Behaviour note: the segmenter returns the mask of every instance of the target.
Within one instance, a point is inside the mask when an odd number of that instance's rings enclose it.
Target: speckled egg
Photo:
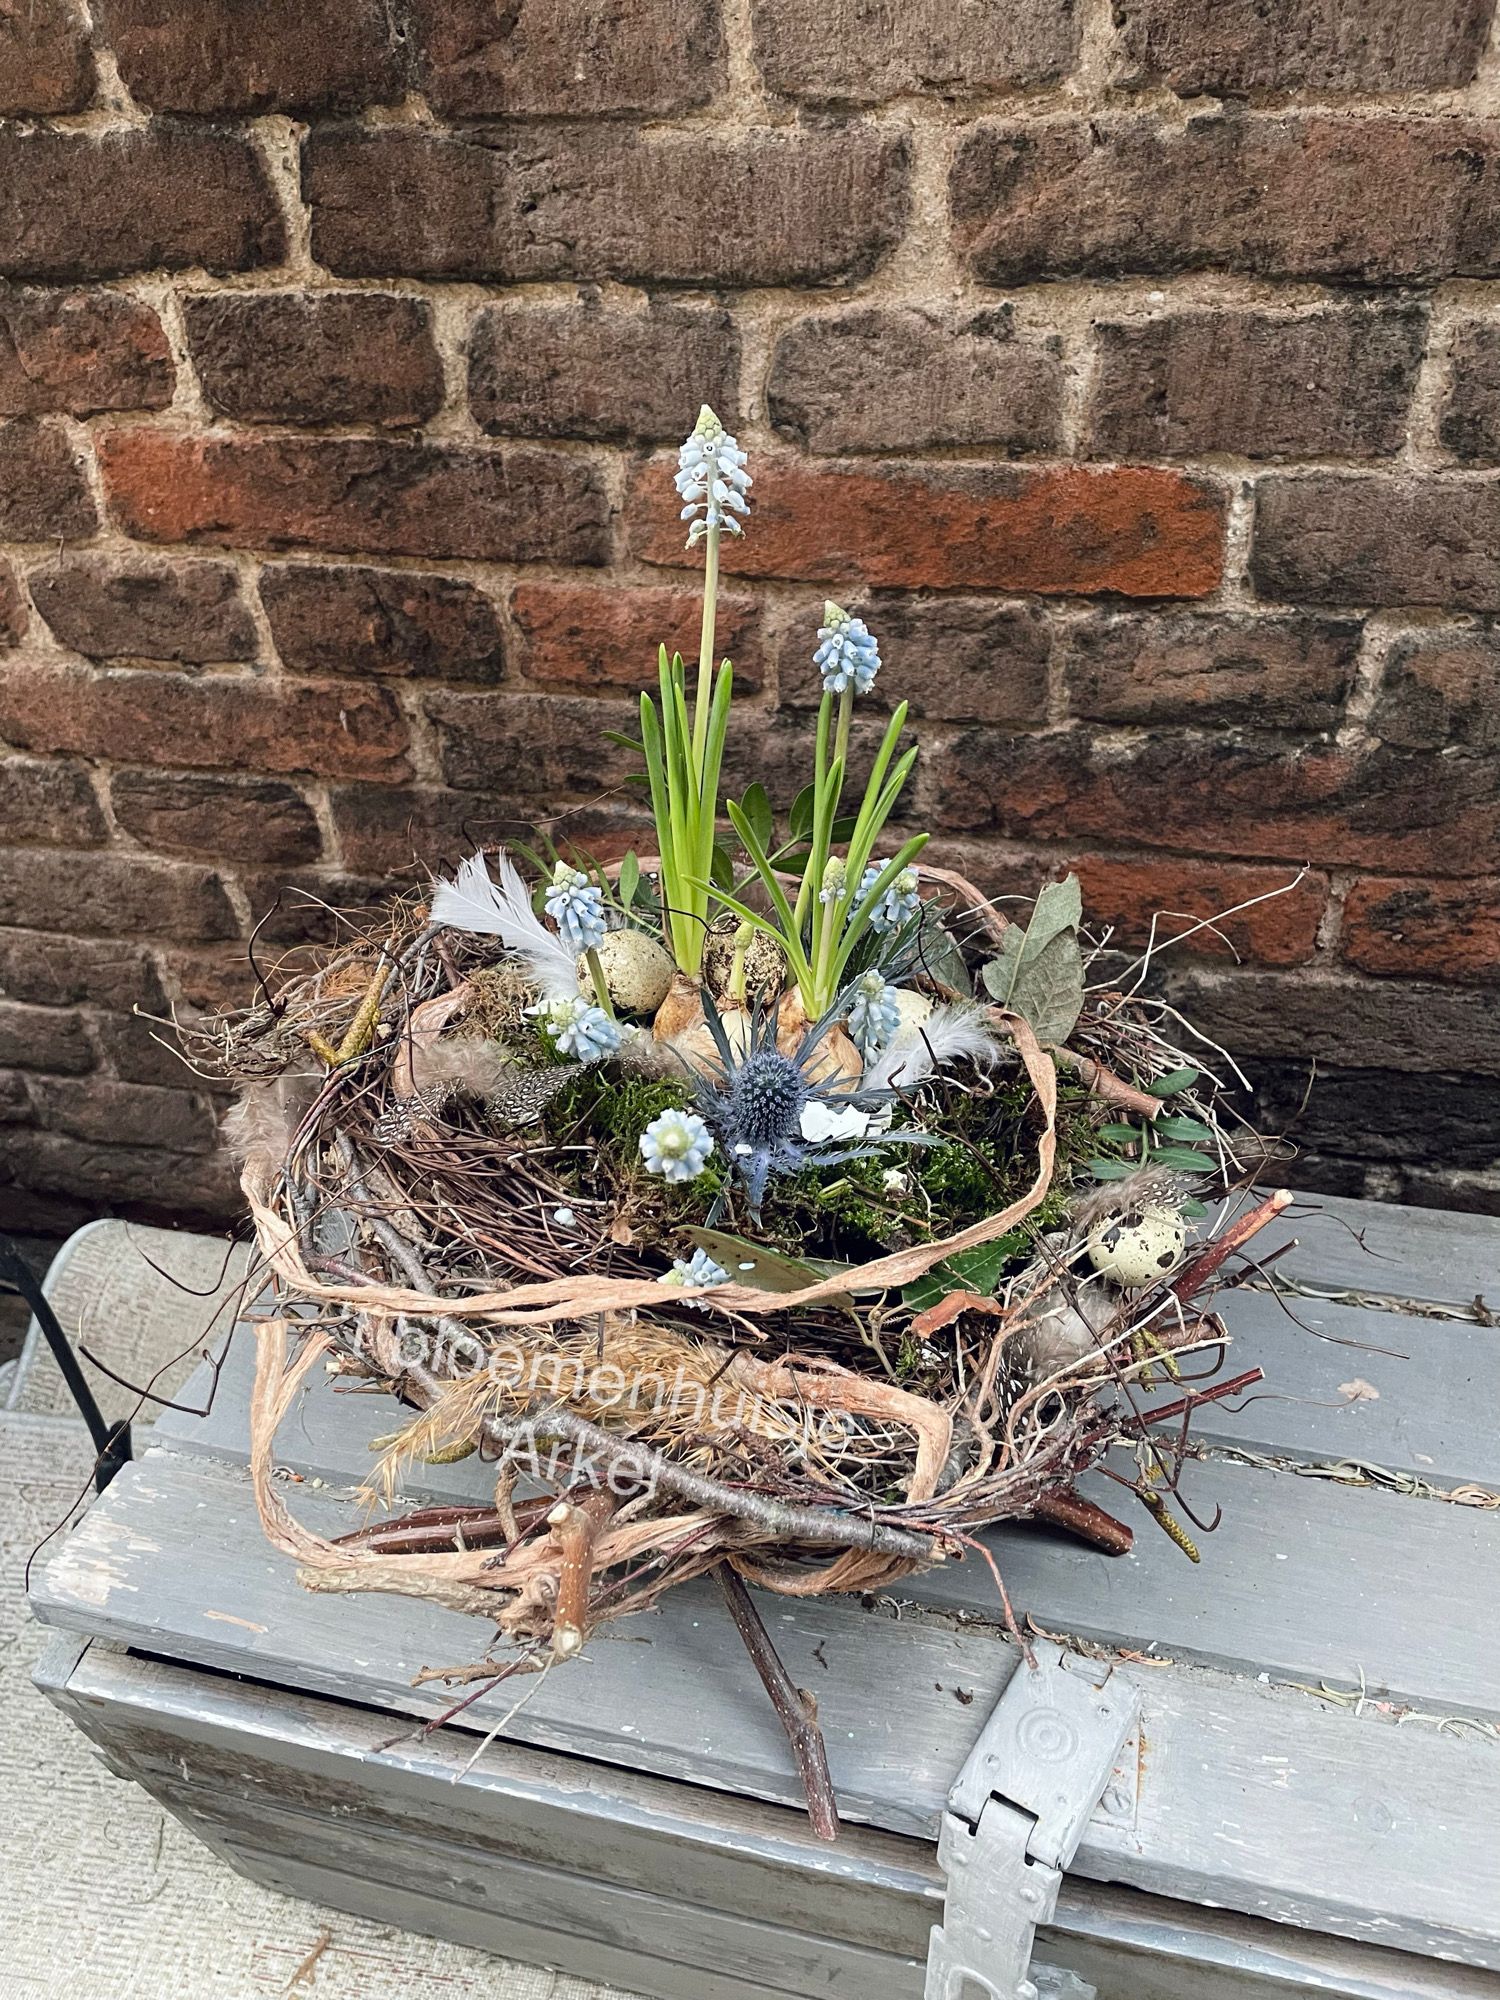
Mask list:
[[[1186,1225],[1179,1211],[1159,1203],[1103,1219],[1090,1233],[1087,1245],[1089,1259],[1096,1273],[1125,1289],[1140,1289],[1165,1280],[1180,1262],[1186,1245]]]
[[[896,990],[896,1003],[900,1016],[900,1024],[897,1033],[910,1029],[919,1029],[934,1012],[934,1003],[930,997],[910,989],[902,988]]]
[[[671,987],[674,971],[672,959],[660,944],[640,931],[622,929],[608,932],[598,947],[598,955],[612,1002],[619,1011],[634,1015],[654,1014]],[[586,956],[580,956],[577,966],[580,988],[592,996],[593,985]]]

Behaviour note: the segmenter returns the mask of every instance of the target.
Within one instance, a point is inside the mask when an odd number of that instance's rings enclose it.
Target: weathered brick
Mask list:
[[[505,561],[547,560],[596,565],[608,557],[607,500],[595,467],[576,458],[530,446],[503,451],[385,440],[199,437],[132,429],[104,433],[96,443],[111,510],[128,531],[147,540],[280,547],[304,545],[328,550]]]
[[[97,526],[97,513],[70,440],[61,426],[50,421],[22,418],[0,424],[0,539],[33,542],[74,539],[92,534]]]
[[[0,822],[10,839],[47,845],[95,846],[105,838],[105,824],[86,769],[80,765],[21,757],[12,753],[0,758]]]
[[[0,993],[11,999],[49,1006],[67,1006],[85,1002],[125,1010],[137,1007],[161,1013],[166,996],[148,949],[125,941],[88,939],[40,931],[10,928],[0,930]]]
[[[1070,857],[1067,866],[1080,877],[1089,926],[1097,930],[1110,927],[1114,946],[1144,948],[1154,940],[1158,950],[1212,957],[1232,956],[1263,965],[1281,966],[1307,963],[1314,955],[1320,921],[1329,901],[1328,877],[1310,872],[1288,890],[1289,871],[1279,867],[1216,863],[1160,856],[1118,857],[1085,852]]]
[[[1454,335],[1451,357],[1451,377],[1440,420],[1441,441],[1456,458],[1472,464],[1500,461],[1500,324],[1474,320],[1461,325]]]
[[[1342,958],[1371,974],[1500,985],[1500,878],[1482,880],[1427,882],[1388,878],[1363,879],[1352,885],[1346,896],[1339,947]]]
[[[120,1078],[129,1083],[151,1085],[171,1090],[198,1081],[187,1069],[170,1030],[158,1022],[137,1015],[104,1014],[94,1017],[93,1028],[103,1056]],[[241,958],[241,976],[234,1004],[243,1004],[253,995],[254,982],[247,963]]]
[[[396,11],[374,0],[201,0],[187,10],[152,0],[96,0],[96,13],[126,85],[138,102],[152,109],[200,114],[350,108],[398,100],[406,89],[407,65]]]
[[[758,459],[754,532],[724,552],[726,572],[852,585],[1192,597],[1214,591],[1222,573],[1226,499],[1213,483],[1151,468],[961,466],[944,464],[814,465],[786,458],[768,462]],[[637,468],[628,509],[635,550],[649,562],[688,566],[702,559],[685,551],[671,475],[676,462],[662,455]]]
[[[1342,1067],[1262,1059],[1254,1064],[1256,1123],[1266,1131],[1289,1131],[1299,1150],[1294,1174],[1298,1187],[1304,1186],[1302,1155],[1307,1149],[1322,1157],[1351,1157],[1362,1162],[1396,1160],[1428,1153],[1452,1166],[1482,1167],[1493,1163],[1500,1149],[1500,1083],[1484,1076],[1407,1073],[1392,1068]]]
[[[0,925],[109,938],[157,937],[190,943],[236,937],[240,928],[218,873],[205,867],[108,852],[89,854],[85,865],[76,853],[39,849],[0,852]]]
[[[94,66],[83,21],[74,0],[4,0],[0,7],[0,116],[42,115],[77,112],[87,107],[94,93]]]
[[[313,254],[330,270],[351,276],[405,275],[511,281],[576,277],[733,286],[833,283],[864,277],[894,243],[906,215],[907,147],[903,139],[863,130],[780,129],[719,136],[709,128],[651,136],[601,123],[507,127],[480,135],[447,136],[410,130],[316,130],[304,148],[304,190],[313,209]]]
[[[1331,974],[1315,979],[1304,970],[1291,974],[1251,970],[1224,972],[1194,968],[1168,974],[1167,990],[1177,1008],[1201,1030],[1242,1056],[1291,1056],[1339,1065],[1421,1073],[1446,1072],[1492,1077],[1500,1074],[1500,1011],[1476,1006],[1469,995],[1449,987],[1361,979]]]
[[[1096,329],[1099,358],[1088,418],[1088,436],[1100,455],[1154,457],[1224,452],[1262,459],[1307,456],[1384,457],[1400,451],[1425,342],[1426,310],[1412,305],[1393,309],[1365,304],[1298,317],[1271,312],[1225,309],[1164,314],[1145,321],[1104,323]]]
[[[0,1066],[65,1073],[80,1073],[93,1068],[96,1059],[80,1016],[72,1010],[31,1006],[7,1000],[0,1002]]]
[[[519,0],[500,10],[488,0],[415,0],[423,91],[442,117],[580,117],[632,113],[663,118],[705,103],[722,82],[724,57],[719,9],[714,0],[632,0],[631,6],[599,8],[595,0]]]
[[[518,584],[511,598],[511,614],[520,634],[518,668],[531,681],[564,688],[638,691],[656,686],[658,646],[691,660],[697,657],[702,602],[696,590],[538,582]],[[756,601],[730,592],[718,599],[717,652],[734,660],[736,690],[752,691],[761,684],[761,621]]]
[[[406,725],[389,689],[232,676],[191,677],[125,669],[94,670],[50,663],[0,668],[0,733],[26,748],[104,756],[130,763],[392,780],[408,775]]]
[[[732,430],[739,403],[739,339],[728,313],[657,305],[643,315],[602,307],[496,306],[483,309],[474,321],[469,348],[469,405],[478,424],[491,434],[629,441],[680,440],[693,426],[700,403],[709,403]]]
[[[286,251],[283,222],[259,156],[245,137],[157,120],[149,126],[94,135],[46,130],[0,129],[0,275],[24,279],[97,278],[162,267],[175,270],[200,265],[215,271],[239,270],[279,261]]]
[[[1271,117],[1199,117],[1179,126],[1145,115],[979,124],[961,142],[949,189],[957,247],[975,276],[998,284],[1077,274],[1151,273],[1214,267],[1259,274],[1376,283],[1494,274],[1500,267],[1500,137],[1491,121],[1390,116],[1349,119],[1316,112]]]
[[[871,308],[799,321],[777,339],[770,365],[767,408],[774,427],[819,454],[983,445],[1012,453],[1046,452],[1059,447],[1064,370],[1057,343],[1036,344],[1015,339],[1010,310],[987,311],[956,322],[913,308]]]
[[[1036,725],[1047,720],[1051,631],[1038,607],[982,598],[924,598],[889,597],[845,607],[864,618],[878,639],[884,668],[866,701],[879,710],[905,699],[916,719],[975,721],[1000,725]],[[811,662],[821,612],[811,604],[783,636],[779,681],[782,700],[794,706],[815,707],[822,697],[821,678]]]
[[[348,942],[350,922],[365,928],[389,911],[392,884],[386,879],[368,880],[322,871],[289,872],[280,868],[262,873],[241,871],[238,879],[258,923],[257,939],[268,946],[325,945]]]
[[[1500,1216],[1500,1179],[1493,1160],[1471,1173],[1448,1166],[1434,1147],[1438,1164],[1432,1167],[1408,1166],[1401,1171],[1398,1183],[1398,1198],[1403,1204]],[[1416,1144],[1425,1151],[1425,1138],[1419,1137]]]
[[[1260,596],[1283,601],[1386,606],[1421,605],[1467,610],[1500,610],[1500,478],[1322,474],[1270,476],[1258,483],[1251,577]]]
[[[129,835],[159,853],[193,856],[218,855],[252,861],[298,863],[319,859],[323,843],[316,816],[302,792],[285,782],[256,778],[195,777],[179,773],[117,772],[111,780],[111,800],[117,824]]]
[[[769,88],[782,94],[822,103],[872,104],[912,92],[948,99],[1055,82],[1074,67],[1078,55],[1079,13],[1072,0],[1017,0],[993,9],[951,4],[953,0],[902,0],[902,5],[873,10],[862,0],[753,0],[754,55]]]
[[[62,644],[96,659],[134,658],[200,664],[253,660],[259,648],[254,622],[242,596],[237,572],[229,565],[210,562],[155,563],[102,556],[77,556],[32,573],[29,584],[38,611]]]
[[[922,804],[938,828],[1001,833],[1015,839],[1124,841],[1183,851],[1444,875],[1500,872],[1500,760],[1297,744],[1273,737],[1247,738],[1157,728],[1129,741],[1079,730],[1031,737],[975,729],[923,757]]]
[[[0,291],[0,415],[28,415],[57,412],[85,415],[108,410],[164,407],[172,401],[175,373],[166,337],[156,313],[139,301],[114,291]]]
[[[153,1147],[120,1145],[58,1133],[6,1128],[0,1139],[0,1187],[9,1179],[20,1179],[29,1189],[84,1198],[95,1216],[102,1204],[145,1219],[157,1218],[174,1227],[239,1219],[244,1207],[231,1161],[218,1153],[184,1153]]]
[[[1371,731],[1391,745],[1403,748],[1441,750],[1455,745],[1483,753],[1500,753],[1500,643],[1493,632],[1465,633],[1421,632],[1402,637],[1391,651],[1370,720]]]
[[[475,585],[454,577],[368,568],[309,565],[266,565],[260,573],[260,593],[278,653],[288,669],[302,673],[493,682],[504,677],[503,641],[495,604]]]
[[[243,421],[419,425],[435,414],[443,400],[443,372],[432,337],[431,308],[425,300],[380,294],[227,293],[190,295],[183,302],[189,346],[206,398],[219,412]]]
[[[30,1090],[43,1129],[112,1145],[157,1147],[191,1153],[210,1151],[216,1143],[216,1117],[207,1096],[184,1089],[166,1089],[95,1077],[83,1083],[73,1079],[37,1079]]]
[[[1471,82],[1487,40],[1495,0],[1328,0],[1116,0],[1114,16],[1125,59],[1123,80],[1139,84],[1163,83],[1183,95],[1230,95],[1306,89],[1351,93],[1441,89]]]
[[[1240,723],[1264,729],[1329,730],[1337,725],[1354,678],[1362,630],[1359,620],[1219,614],[1097,613],[1069,628],[1063,644],[1068,701],[1074,713],[1089,720],[1160,725]]]
[[[438,692],[427,697],[426,706],[438,732],[440,759],[445,781],[454,788],[484,791],[505,802],[592,795],[622,783],[629,773],[640,768],[640,757],[604,739],[605,729],[635,733],[638,710],[623,701],[613,707],[595,700],[534,694],[479,694]]]
[[[8,649],[20,643],[27,629],[28,613],[22,586],[13,566],[0,558],[0,650]]]
[[[28,1123],[32,1116],[31,1103],[25,1077],[20,1071],[0,1071],[0,1124]]]
[[[450,865],[486,843],[528,837],[535,815],[513,798],[489,797],[473,790],[342,786],[331,789],[330,804],[341,853],[347,867],[362,874],[410,876],[414,869]],[[511,773],[498,769],[491,777],[497,787],[510,783]]]

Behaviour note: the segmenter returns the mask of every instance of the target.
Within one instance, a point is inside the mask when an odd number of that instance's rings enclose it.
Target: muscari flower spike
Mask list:
[[[730,1274],[703,1249],[697,1248],[690,1259],[675,1258],[671,1269],[658,1278],[658,1284],[682,1288],[719,1286],[730,1282]],[[701,1309],[701,1301],[690,1301],[694,1309]]]
[[[527,1009],[528,1014],[539,1019],[559,1053],[583,1063],[592,1063],[616,1052],[621,1044],[622,1032],[617,1021],[579,994],[569,998],[546,999]]]
[[[818,631],[819,644],[814,655],[814,663],[820,671],[825,692],[841,694],[851,687],[857,695],[870,691],[881,665],[877,643],[862,620],[852,616],[830,601],[825,603],[823,624]]]
[[[835,855],[829,857],[824,869],[818,899],[821,904],[828,905],[844,900],[847,896],[847,865],[842,857]]]
[[[680,518],[691,522],[686,543],[690,548],[713,527],[738,535],[743,533],[736,516],[748,514],[747,490],[754,481],[745,469],[747,456],[707,404],[701,407],[696,427],[680,447],[675,486],[684,503]]]
[[[919,907],[918,878],[915,870],[903,869],[889,884],[871,911],[869,921],[872,928],[879,932],[898,930],[916,914]],[[882,864],[874,863],[867,867],[859,885],[858,897],[861,901],[869,894],[882,872]]]
[[[648,1125],[639,1140],[640,1151],[647,1170],[673,1183],[688,1182],[701,1174],[715,1149],[715,1141],[704,1120],[695,1113],[672,1109],[662,1113]]]
[[[881,972],[876,969],[865,973],[854,982],[852,999],[847,1016],[849,1034],[864,1057],[888,1043],[900,1026],[901,1018],[896,988],[887,984]]]
[[[564,944],[575,954],[597,949],[606,934],[602,891],[582,872],[559,860],[556,866],[552,882],[546,890],[544,906],[548,915],[555,921]]]

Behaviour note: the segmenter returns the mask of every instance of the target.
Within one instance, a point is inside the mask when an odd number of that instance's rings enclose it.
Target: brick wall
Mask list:
[[[754,533],[729,558],[728,638],[755,692],[735,746],[736,776],[790,784],[805,743],[813,633],[825,585],[871,616],[924,744],[916,807],[971,872],[1004,890],[1077,866],[1096,916],[1137,938],[1155,907],[1203,916],[1306,873],[1294,893],[1238,916],[1171,975],[1182,1004],[1253,1067],[1272,1119],[1295,1111],[1315,1057],[1302,1177],[1342,1189],[1500,1208],[1500,291],[1500,77],[1488,0],[917,0],[877,9],[857,0],[228,0],[0,0],[0,1181],[6,1222],[42,1238],[104,1208],[227,1216],[236,1197],[214,1146],[213,1109],[135,1013],[244,990],[243,939],[283,878],[335,903],[377,896],[384,874],[617,780],[600,728],[623,722],[659,639],[693,641],[693,594],[668,478],[670,452],[707,396],[756,454]],[[273,916],[267,948],[325,924],[308,901]]]

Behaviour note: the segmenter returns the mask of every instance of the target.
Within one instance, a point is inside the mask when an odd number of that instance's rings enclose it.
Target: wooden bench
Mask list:
[[[833,1848],[810,1837],[786,1743],[713,1588],[688,1586],[539,1679],[504,1684],[425,1739],[393,1718],[432,1718],[456,1698],[412,1676],[483,1653],[487,1625],[405,1599],[309,1594],[262,1537],[244,1468],[251,1337],[235,1338],[208,1416],[173,1413],[32,1583],[34,1612],[56,1630],[38,1678],[122,1775],[136,1779],[246,1875],[297,1895],[649,1994],[704,2000],[763,1994],[914,2000],[944,1896],[934,1842],[950,1787],[1016,1667],[985,1566],[972,1560],[914,1581],[899,1602],[759,1600],[793,1678],[816,1694],[847,1832]],[[1262,1365],[1268,1384],[1239,1414],[1205,1410],[1187,1491],[1200,1515],[1225,1510],[1196,1568],[1141,1514],[1134,1554],[1114,1561],[1032,1525],[990,1538],[1017,1608],[1114,1672],[1142,1718],[1109,1776],[1037,1950],[1042,1990],[1116,2000],[1194,2000],[1310,1993],[1359,1999],[1500,1994],[1500,1337],[1482,1300],[1500,1304],[1500,1221],[1322,1198],[1293,1216],[1299,1246],[1276,1266],[1298,1297],[1245,1288],[1225,1299],[1236,1365]],[[277,1449],[295,1511],[331,1533],[358,1524],[352,1490],[395,1414],[387,1399],[316,1386],[283,1427]],[[488,1474],[472,1463],[420,1468],[410,1502],[484,1497]]]

